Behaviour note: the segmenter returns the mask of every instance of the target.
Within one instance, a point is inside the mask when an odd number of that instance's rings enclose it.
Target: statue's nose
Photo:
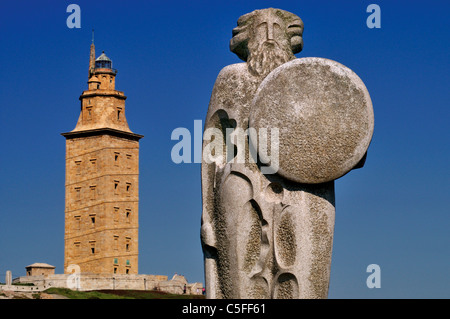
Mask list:
[[[274,40],[273,33],[273,24],[269,24],[271,23],[267,24],[267,40]]]

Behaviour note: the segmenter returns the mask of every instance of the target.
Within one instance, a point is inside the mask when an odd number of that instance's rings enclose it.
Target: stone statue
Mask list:
[[[373,131],[373,109],[367,90],[361,80],[349,69],[334,61],[317,58],[297,58],[293,55],[303,50],[303,22],[299,17],[284,10],[269,8],[248,13],[239,18],[230,43],[230,50],[245,62],[227,66],[220,71],[214,86],[205,123],[202,169],[202,199],[203,203],[201,239],[204,256],[206,293],[208,298],[326,298],[328,293],[335,215],[334,180],[354,169],[363,166]],[[220,140],[205,133],[213,130],[220,131],[227,141],[234,140],[233,145],[211,148],[209,143]],[[240,143],[235,140],[235,132],[246,132],[245,139]],[[258,132],[267,129],[265,140]],[[258,143],[266,142],[266,149],[260,148]]]

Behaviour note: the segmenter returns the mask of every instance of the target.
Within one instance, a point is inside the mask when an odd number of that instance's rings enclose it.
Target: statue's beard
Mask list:
[[[247,60],[248,67],[250,72],[255,75],[260,76],[266,76],[273,70],[277,67],[295,58],[295,57],[290,48],[284,49],[278,45],[278,43],[274,41],[267,41],[253,48],[249,44],[249,56]]]

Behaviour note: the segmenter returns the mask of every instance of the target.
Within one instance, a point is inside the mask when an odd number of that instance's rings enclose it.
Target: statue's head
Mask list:
[[[230,50],[235,53],[241,59],[247,62],[249,67],[249,71],[255,75],[264,76],[278,66],[295,58],[294,54],[300,52],[303,47],[303,22],[298,16],[289,12],[278,9],[270,8],[268,9],[256,10],[240,17],[237,23],[237,27],[233,29],[233,36],[230,42]]]

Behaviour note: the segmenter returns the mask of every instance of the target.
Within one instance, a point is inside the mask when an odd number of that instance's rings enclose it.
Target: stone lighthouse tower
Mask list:
[[[62,134],[66,139],[65,226],[65,252],[64,267],[66,272],[69,265],[78,265],[82,273],[111,274],[138,274],[138,218],[139,140],[144,136],[133,133],[129,128],[125,115],[125,93],[115,90],[115,79],[118,71],[113,69],[111,60],[103,53],[95,60],[95,46],[92,42],[90,52],[88,88],[80,95],[81,111],[76,127],[73,131]]]

